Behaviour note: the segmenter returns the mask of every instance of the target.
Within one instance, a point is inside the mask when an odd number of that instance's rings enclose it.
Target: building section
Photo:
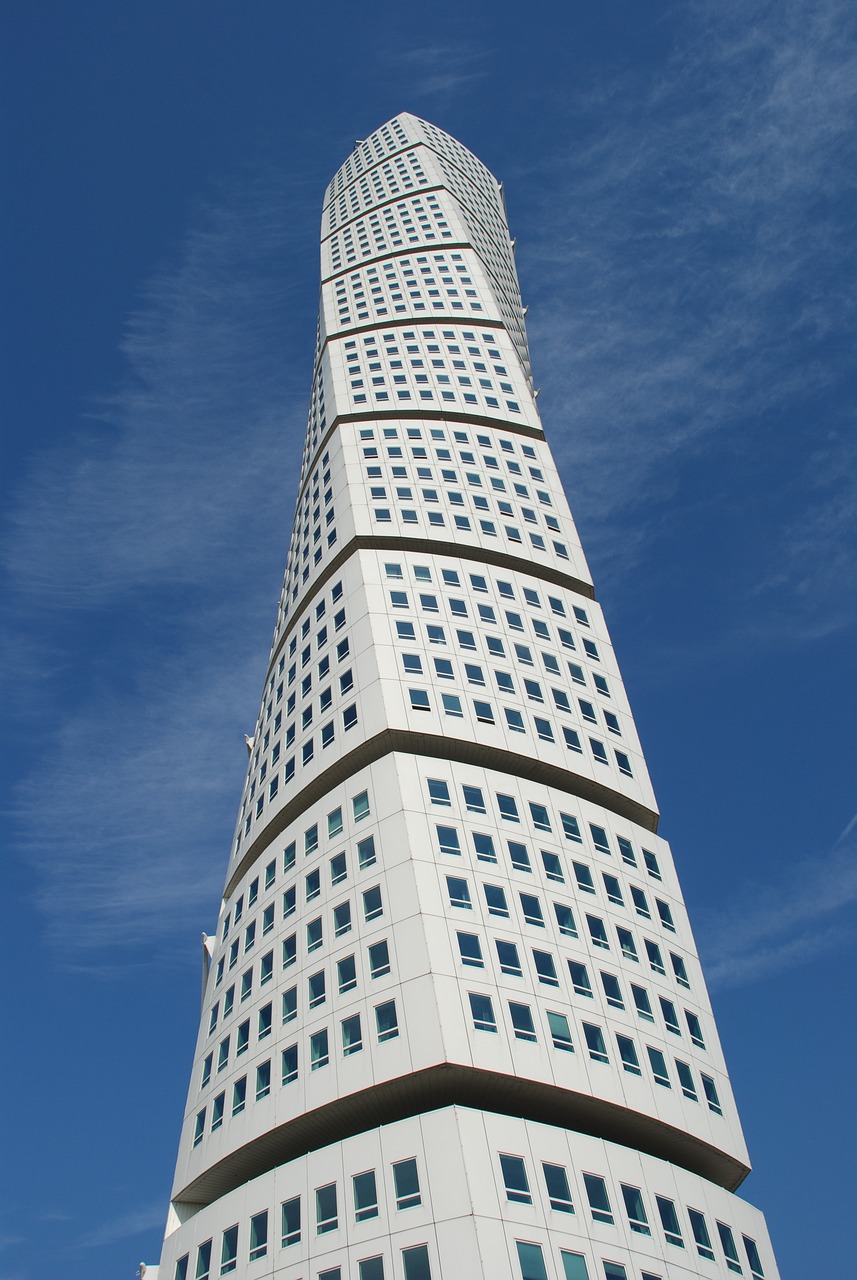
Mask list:
[[[321,303],[313,385],[291,544],[216,934],[207,941],[203,1009],[160,1270],[161,1280],[206,1280],[229,1274],[298,1280],[465,1280],[646,1280],[731,1274],[775,1280],[776,1267],[761,1215],[733,1193],[748,1171],[747,1153],[684,905],[619,668],[538,414],[502,188],[471,152],[427,122],[402,114],[359,144],[329,186],[323,211]]]

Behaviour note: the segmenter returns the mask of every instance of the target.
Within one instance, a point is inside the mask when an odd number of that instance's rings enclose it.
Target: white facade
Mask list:
[[[472,154],[428,123],[403,114],[360,143],[327,189],[322,226],[322,289],[316,364],[293,536],[216,936],[207,942],[210,965],[160,1272],[168,1280],[211,1280],[222,1275],[311,1280],[502,1280],[654,1280],[690,1276],[778,1276],[761,1214],[733,1194],[748,1170],[746,1149],[669,847],[657,836],[658,810],[614,653],[536,408],[513,255],[500,186]]]

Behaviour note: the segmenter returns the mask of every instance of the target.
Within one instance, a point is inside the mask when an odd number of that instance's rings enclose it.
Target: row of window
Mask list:
[[[214,1133],[222,1127],[226,1114],[228,1092],[224,1089],[212,1099],[210,1113],[207,1104],[197,1111],[194,1122],[193,1147],[200,1146],[205,1135],[207,1118],[210,1132]],[[361,1014],[355,1013],[340,1021],[339,1030],[341,1056],[345,1058],[360,1052],[364,1049],[364,1028]],[[395,999],[374,1006],[375,1033],[378,1045],[396,1039],[400,1033]],[[329,1065],[332,1050],[330,1029],[324,1028],[312,1034],[308,1042],[308,1059],[311,1072]],[[281,1084],[288,1085],[299,1079],[299,1046],[296,1042],[281,1050]],[[272,1061],[268,1059],[256,1066],[254,1098],[258,1101],[270,1095],[272,1084]],[[248,1077],[244,1075],[232,1083],[231,1115],[236,1116],[244,1112],[248,1098]],[[283,997],[284,1023],[296,1017],[296,988],[291,988]],[[229,1037],[221,1043],[216,1068],[218,1074],[228,1063]],[[202,1088],[210,1082],[213,1066],[213,1054],[208,1054],[203,1065]],[[268,1017],[272,1007],[266,1006]],[[243,1051],[239,1046],[236,1056]]]
[[[546,804],[529,801],[523,812],[514,796],[497,792],[494,796],[495,807],[491,811],[502,821],[520,825],[529,823],[538,838],[542,833],[553,836],[555,824]],[[462,783],[460,805],[465,814],[487,816],[488,810],[484,787]],[[429,804],[440,807],[453,807],[453,801],[449,783],[445,780],[428,778],[426,784]],[[557,826],[564,839],[576,844],[583,844],[584,838],[578,817],[557,810],[558,822]],[[596,852],[609,856],[613,853],[607,829],[591,821],[588,825],[588,836]],[[621,861],[628,866],[639,867],[633,846],[627,837],[616,836],[616,842]],[[662,875],[656,854],[643,848],[643,862],[648,875],[655,880],[662,881]]]
[[[703,1211],[687,1206],[687,1222],[682,1223],[680,1208],[673,1199],[655,1193],[656,1220],[667,1244],[677,1249],[685,1249],[687,1241],[692,1241],[697,1253],[708,1261],[716,1260],[709,1223]],[[533,1199],[525,1158],[516,1155],[500,1154],[499,1159],[502,1178],[508,1202],[531,1206]],[[569,1214],[575,1213],[567,1168],[542,1161],[541,1170],[545,1198],[551,1210]],[[590,1215],[595,1223],[615,1225],[615,1213],[605,1177],[590,1173],[581,1173]],[[642,1191],[637,1187],[620,1183],[621,1201],[629,1228],[634,1234],[652,1237],[651,1219]],[[716,1229],[727,1270],[744,1275],[732,1227],[717,1220]],[[762,1280],[764,1274],[755,1240],[743,1236],[744,1248],[753,1280]],[[523,1280],[537,1280],[537,1268],[529,1261],[529,1270],[522,1266]],[[570,1273],[576,1280],[587,1276],[585,1264]],[[523,1254],[531,1250],[541,1251],[538,1245],[529,1245]],[[543,1261],[539,1277],[546,1277]]]
[[[485,993],[467,992],[474,1030],[495,1034],[499,1032],[493,997]],[[509,1000],[509,1023],[515,1039],[537,1042],[538,1036],[531,1006]],[[545,1011],[551,1044],[556,1050],[574,1053],[575,1048],[568,1016],[556,1011]],[[587,1055],[593,1061],[609,1066],[610,1060],[604,1030],[599,1024],[581,1022]],[[624,1070],[638,1077],[642,1077],[638,1048],[632,1036],[615,1033],[620,1062]],[[672,1080],[665,1054],[658,1047],[646,1045],[646,1056],[654,1082],[667,1089],[672,1089]],[[688,1063],[674,1059],[675,1071],[682,1096],[693,1102],[699,1102],[699,1092],[696,1086],[692,1069]],[[714,1079],[700,1071],[703,1095],[710,1111],[722,1116],[722,1107]]]

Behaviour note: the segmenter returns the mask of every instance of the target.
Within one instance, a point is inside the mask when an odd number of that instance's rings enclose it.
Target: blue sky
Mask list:
[[[198,1014],[199,933],[212,927],[246,762],[242,734],[253,723],[286,552],[311,372],[317,297],[317,235],[324,186],[358,139],[402,109],[426,116],[470,146],[505,183],[541,405],[619,654],[707,972],[754,1165],[744,1193],[767,1212],[783,1275],[844,1274],[852,1252],[854,996],[857,885],[855,631],[857,596],[857,436],[854,415],[857,16],[848,0],[556,3],[329,4],[317,10],[265,0],[152,0],[135,7],[98,0],[9,0],[4,17],[5,235],[2,654],[8,680],[3,804],[9,869],[5,919],[15,978],[7,983],[6,1142],[14,1152],[0,1227],[0,1280],[113,1280],[158,1255]]]

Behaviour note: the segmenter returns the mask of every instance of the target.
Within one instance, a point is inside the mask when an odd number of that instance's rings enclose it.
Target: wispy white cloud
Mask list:
[[[409,99],[447,97],[487,75],[488,50],[464,45],[439,45],[435,44],[397,51],[389,55],[389,60],[406,84]]]
[[[568,135],[509,182],[521,250],[536,368],[547,371],[541,406],[595,559],[617,571],[630,569],[673,509],[688,501],[681,488],[686,467],[726,449],[757,469],[759,486],[787,484],[796,527],[812,516],[814,537],[800,539],[788,525],[770,542],[770,564],[779,566],[781,597],[802,583],[809,613],[837,604],[818,568],[833,548],[857,581],[857,537],[854,490],[811,485],[816,453],[824,446],[833,467],[844,473],[854,426],[842,404],[855,332],[855,265],[851,214],[857,153],[857,40],[853,7],[840,0],[787,0],[782,4],[693,3],[685,10],[671,63],[657,84],[640,72],[601,85],[595,94],[551,104],[568,122]],[[763,463],[786,450],[794,451],[789,482]],[[785,414],[789,417],[790,440],[777,425]],[[801,498],[801,471],[806,471],[806,499]]]
[[[291,462],[302,443],[312,361],[312,328],[293,332],[289,309],[296,291],[307,290],[297,313],[314,304],[318,277],[312,265],[317,243],[314,203],[273,177],[250,177],[199,216],[175,265],[163,268],[150,283],[124,339],[129,371],[122,385],[99,405],[90,428],[37,461],[15,504],[4,549],[9,591],[4,644],[24,751],[32,744],[33,764],[18,788],[15,810],[19,849],[39,873],[37,896],[51,938],[70,965],[109,964],[136,965],[144,939],[147,961],[167,948],[186,947],[188,919],[207,921],[222,877],[246,757],[242,734],[252,720],[288,535],[295,483]],[[284,348],[301,354],[291,367],[282,358]]]
[[[853,945],[857,938],[857,817],[853,819],[826,856],[806,860],[789,868],[777,883],[745,884],[738,899],[746,905],[743,909],[733,901],[728,911],[700,918],[698,932],[709,985],[718,988],[742,986],[795,966],[828,951]]]
[[[140,1235],[164,1224],[165,1214],[163,1203],[139,1207],[97,1226],[80,1240],[79,1247],[87,1249],[100,1247]]]

